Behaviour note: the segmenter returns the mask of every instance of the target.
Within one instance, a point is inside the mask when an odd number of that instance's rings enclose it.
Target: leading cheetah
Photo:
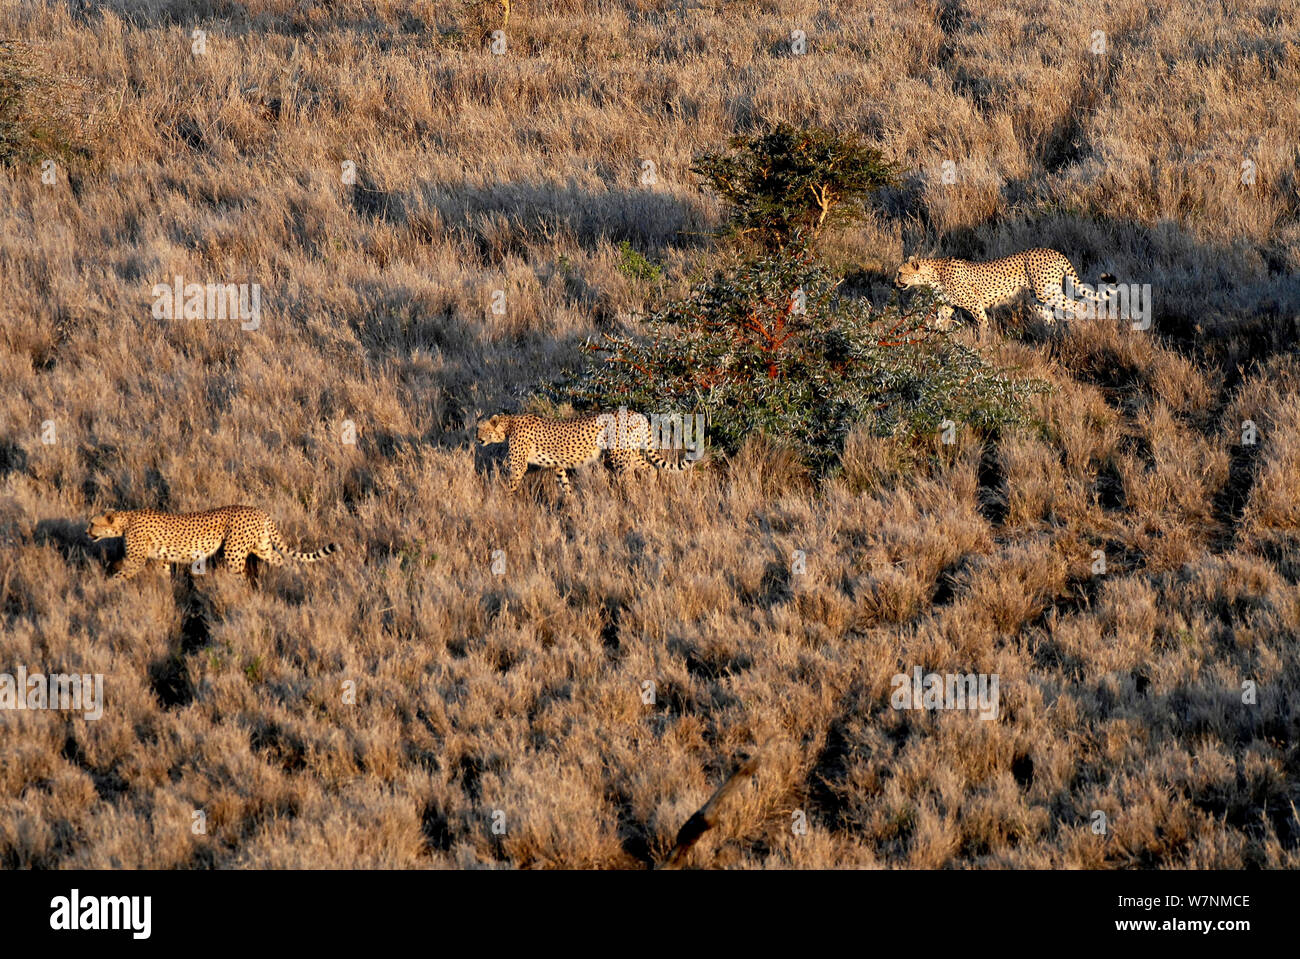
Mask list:
[[[278,530],[266,512],[254,507],[231,505],[205,511],[186,514],[171,514],[150,509],[107,512],[92,518],[86,533],[93,541],[124,537],[126,556],[111,579],[130,580],[153,559],[164,564],[189,563],[212,556],[223,546],[226,568],[237,574],[244,572],[246,559],[251,554],[275,566],[283,566],[285,555],[299,562],[314,562],[336,551],[337,547],[332,543],[315,552],[303,553],[292,549],[285,544]]]
[[[610,463],[621,476],[652,465],[660,469],[679,471],[689,467],[689,463],[669,463],[652,447],[650,425],[642,414],[622,410],[617,414],[589,414],[566,420],[550,419],[531,414],[517,415],[497,414],[480,422],[477,427],[478,440],[485,446],[508,441],[509,491],[517,491],[530,464],[552,469],[563,493],[572,492],[567,470],[595,461],[604,451],[609,454]]]
[[[1073,294],[1097,303],[1105,302],[1106,296],[1083,285],[1068,258],[1054,249],[1035,248],[992,261],[979,263],[953,258],[912,258],[900,267],[894,281],[899,290],[917,286],[929,286],[937,292],[941,301],[939,316],[942,325],[950,324],[954,307],[966,310],[976,318],[981,334],[987,329],[989,322],[987,309],[1011,299],[1026,289],[1032,291],[1037,301],[1037,312],[1048,324],[1055,321],[1057,309],[1069,315],[1080,313],[1087,305],[1067,297],[1064,282],[1067,277],[1071,281]],[[1115,283],[1115,278],[1109,274],[1102,274],[1103,283]]]

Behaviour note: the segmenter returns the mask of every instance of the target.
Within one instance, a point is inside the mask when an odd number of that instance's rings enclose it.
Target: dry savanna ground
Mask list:
[[[74,142],[45,183],[36,159],[0,168],[0,669],[104,674],[104,718],[31,711],[0,713],[0,863],[7,867],[640,867],[666,859],[679,829],[745,757],[758,759],[681,862],[694,867],[1294,867],[1300,863],[1300,425],[1300,202],[1300,16],[1292,4],[1042,0],[888,3],[883,0],[517,0],[501,55],[485,39],[501,11],[425,0],[16,1],[0,8],[0,27],[50,80],[27,105],[59,114]],[[678,291],[713,257],[720,210],[687,169],[696,153],[778,120],[859,131],[905,170],[870,218],[825,243],[851,294],[883,301],[899,260],[918,251],[988,258],[1035,245],[1062,249],[1092,282],[1101,271],[1153,287],[1153,328],[1082,321],[1063,334],[1041,329],[1024,303],[998,311],[987,354],[1055,387],[1034,401],[1043,426],[984,439],[960,428],[909,468],[888,441],[854,433],[840,474],[817,483],[764,441],[694,471],[620,483],[598,467],[578,473],[569,502],[536,470],[516,497],[504,491],[501,451],[471,444],[477,416],[520,405],[576,358],[580,343]],[[340,542],[345,552],[318,566],[264,570],[258,588],[217,573],[150,572],[123,586],[105,580],[119,543],[89,544],[85,521],[113,506],[189,511],[239,501],[265,507],[295,546]],[[914,669],[998,675],[999,716],[891,708],[891,676]],[[154,318],[151,289],[173,279],[261,285],[261,323]],[[623,268],[622,241],[664,270],[657,280]]]

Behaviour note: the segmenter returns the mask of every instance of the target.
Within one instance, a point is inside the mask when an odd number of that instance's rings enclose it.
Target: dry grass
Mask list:
[[[746,751],[766,742],[762,764],[685,858],[695,866],[1295,866],[1299,864],[1300,422],[1297,14],[1267,0],[1226,5],[1114,3],[687,2],[570,0],[513,4],[507,56],[479,42],[497,14],[426,2],[114,2],[5,5],[0,27],[112,111],[87,161],[72,157],[51,186],[30,163],[0,171],[0,383],[0,667],[105,673],[108,702],[100,722],[32,711],[0,715],[0,862],[7,866],[639,866],[665,859],[675,838]],[[470,448],[475,415],[511,406],[574,359],[579,341],[651,302],[661,288],[620,271],[620,240],[662,265],[667,289],[700,267],[718,212],[687,174],[692,156],[765,119],[860,129],[910,173],[877,218],[835,241],[856,292],[878,299],[904,250],[990,257],[1039,244],[1063,249],[1084,272],[1153,284],[1156,326],[1150,334],[1098,322],[1048,337],[1007,309],[997,355],[1056,385],[1041,402],[1046,429],[984,444],[961,432],[922,469],[904,468],[886,441],[852,437],[843,475],[818,487],[759,442],[727,466],[620,487],[600,470],[578,475],[574,501],[559,503],[549,476],[506,495],[497,457]],[[105,582],[107,552],[80,535],[88,516],[110,506],[193,510],[240,500],[266,507],[293,542],[341,541],[348,552],[323,567],[267,572],[259,591],[223,577],[145,576],[121,589]],[[890,676],[913,668],[1000,676],[1000,718],[892,710]],[[151,288],[172,278],[263,286],[263,325],[153,319]],[[792,29],[808,32],[807,56],[787,52]],[[1107,31],[1108,55],[1089,53],[1091,31]],[[207,29],[207,55],[191,55],[193,28]],[[344,419],[358,424],[359,445],[339,442]],[[1241,445],[1244,419],[1258,424],[1258,444]],[[1258,684],[1258,704],[1242,705],[1242,681]],[[504,316],[488,309],[494,289],[507,291]],[[207,813],[206,835],[190,832],[193,809]],[[943,160],[957,162],[958,184],[941,182]]]

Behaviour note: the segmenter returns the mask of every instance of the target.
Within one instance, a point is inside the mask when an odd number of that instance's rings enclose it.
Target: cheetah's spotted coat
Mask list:
[[[572,491],[567,471],[594,461],[604,452],[608,453],[610,463],[620,476],[651,466],[676,471],[687,469],[690,463],[668,463],[651,445],[651,429],[645,417],[637,413],[625,413],[622,434],[618,435],[619,416],[615,414],[589,414],[567,420],[549,419],[530,414],[518,415],[497,414],[479,423],[477,430],[479,441],[485,446],[508,441],[509,487],[511,492],[517,491],[530,464],[553,470],[564,494]],[[616,429],[609,429],[612,421]]]
[[[1077,294],[1095,303],[1103,302],[1106,297],[1082,285],[1069,259],[1055,249],[1035,248],[992,261],[980,263],[951,258],[913,258],[901,266],[894,282],[901,289],[917,286],[929,286],[937,292],[941,300],[939,315],[942,324],[949,324],[955,307],[960,308],[975,316],[981,333],[989,327],[988,309],[1013,298],[1025,290],[1031,290],[1037,301],[1037,311],[1046,322],[1053,323],[1057,308],[1069,315],[1082,312],[1086,304],[1067,298],[1064,289],[1064,279],[1069,277]],[[1103,273],[1103,282],[1112,283],[1115,278]]]
[[[332,543],[315,552],[303,553],[287,547],[267,512],[253,507],[233,505],[187,514],[171,514],[149,509],[108,512],[92,518],[86,533],[93,540],[121,537],[125,540],[126,556],[112,578],[126,580],[132,578],[152,560],[165,564],[191,563],[211,556],[223,547],[226,568],[238,574],[244,572],[247,557],[251,554],[275,566],[283,566],[285,556],[300,562],[315,562],[338,549]]]

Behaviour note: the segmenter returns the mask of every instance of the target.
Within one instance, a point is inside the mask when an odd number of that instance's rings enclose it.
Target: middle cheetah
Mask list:
[[[647,467],[647,462],[660,469],[679,471],[689,467],[689,463],[671,463],[663,459],[652,445],[650,423],[640,414],[620,410],[620,414],[589,414],[567,420],[549,419],[532,414],[518,415],[497,414],[479,423],[477,429],[478,440],[485,446],[508,441],[508,455],[510,472],[509,491],[517,491],[530,464],[552,469],[563,493],[570,493],[569,470],[593,461],[606,451],[619,476]]]
[[[1036,248],[987,262],[974,262],[952,258],[912,258],[899,268],[894,282],[899,289],[928,285],[938,293],[942,303],[938,313],[942,324],[950,323],[954,308],[961,308],[976,317],[981,334],[989,325],[988,308],[1007,301],[1025,290],[1031,290],[1037,301],[1037,312],[1048,323],[1054,322],[1058,309],[1070,314],[1081,312],[1085,305],[1066,296],[1064,280],[1068,278],[1076,295],[1097,303],[1105,302],[1106,296],[1083,285],[1068,258],[1054,249]],[[1115,283],[1115,278],[1109,274],[1102,274],[1103,283]]]

